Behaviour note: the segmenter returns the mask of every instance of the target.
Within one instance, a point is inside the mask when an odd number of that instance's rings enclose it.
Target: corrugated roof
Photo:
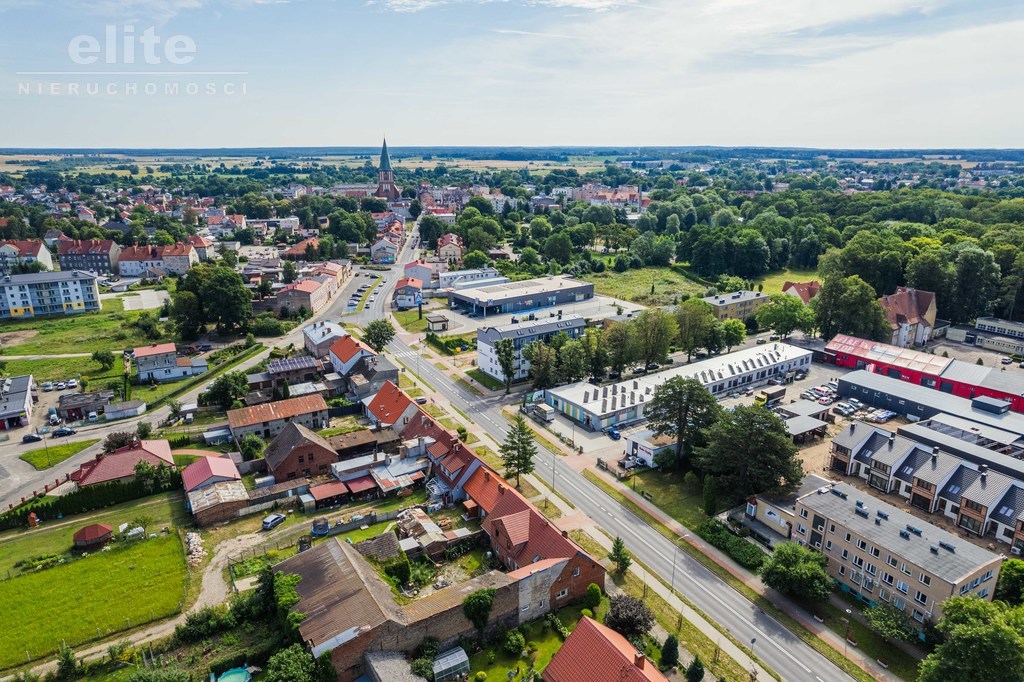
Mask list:
[[[871,362],[879,362],[894,366],[918,371],[936,376],[940,375],[952,361],[951,359],[887,344],[840,334],[834,337],[826,346],[826,351],[850,355]]]
[[[241,428],[261,423],[290,418],[319,411],[327,411],[326,403],[321,395],[315,393],[314,395],[304,396],[232,410],[227,413],[229,424],[232,429]]]

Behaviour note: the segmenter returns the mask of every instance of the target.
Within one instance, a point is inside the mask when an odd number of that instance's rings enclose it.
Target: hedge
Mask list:
[[[761,549],[744,539],[733,534],[726,526],[715,520],[709,519],[701,524],[696,530],[698,535],[715,547],[725,552],[742,566],[753,571],[758,571],[766,560],[767,556]]]

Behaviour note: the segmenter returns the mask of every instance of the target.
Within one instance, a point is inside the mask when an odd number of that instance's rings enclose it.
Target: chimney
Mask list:
[[[569,537],[569,532],[566,530],[562,530],[561,533],[564,539]]]
[[[505,492],[505,487],[503,484],[499,484],[498,488],[499,490],[499,494],[503,495]]]
[[[485,471],[484,475],[485,481],[489,481],[490,479],[490,471],[486,469],[483,471]]]
[[[636,652],[634,656],[634,664],[636,668],[640,669],[644,669],[646,658],[644,654],[640,652]]]

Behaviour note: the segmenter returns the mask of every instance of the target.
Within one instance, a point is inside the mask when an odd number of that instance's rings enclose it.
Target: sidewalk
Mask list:
[[[709,557],[733,576],[764,597],[772,604],[797,621],[806,629],[838,651],[847,650],[847,657],[860,668],[877,679],[896,682],[900,679],[883,668],[873,659],[864,655],[856,648],[844,647],[843,636],[815,620],[812,616],[783,595],[764,585],[757,576],[744,570],[722,551],[706,543],[694,533],[647,500],[599,470],[593,469],[622,494],[675,533],[690,545]],[[843,608],[848,606],[844,601]]]

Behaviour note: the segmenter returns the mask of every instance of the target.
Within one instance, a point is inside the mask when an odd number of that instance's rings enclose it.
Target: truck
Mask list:
[[[553,421],[555,416],[555,410],[552,406],[542,403],[537,403],[532,406],[531,414],[540,421],[547,422]]]
[[[757,394],[754,399],[754,404],[760,406],[771,407],[781,401],[786,392],[786,386],[769,386]]]

